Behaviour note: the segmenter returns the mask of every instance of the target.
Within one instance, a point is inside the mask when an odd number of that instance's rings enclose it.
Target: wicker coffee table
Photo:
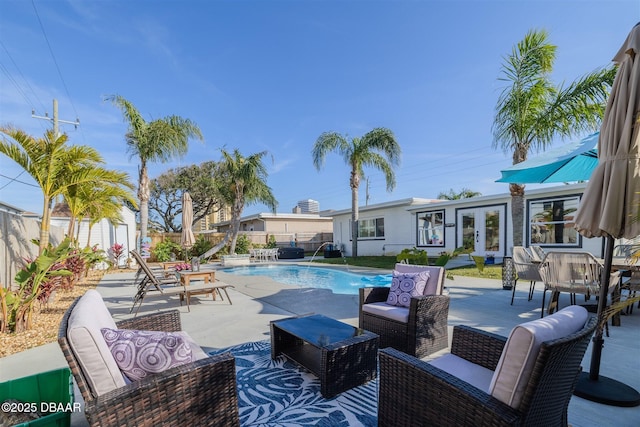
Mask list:
[[[280,353],[301,365],[319,377],[322,397],[329,398],[376,378],[377,368],[378,335],[321,315],[310,315],[301,317],[287,318],[271,322],[271,356],[274,360]]]

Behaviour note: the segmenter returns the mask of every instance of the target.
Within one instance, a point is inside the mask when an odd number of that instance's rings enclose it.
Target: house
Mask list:
[[[269,241],[270,235],[274,237],[278,246],[287,246],[294,245],[302,247],[306,250],[315,250],[323,243],[332,241],[333,221],[331,217],[318,214],[286,213],[260,213],[242,217],[239,232],[246,234],[253,243],[265,244]],[[214,224],[215,229],[220,232],[226,232],[231,226],[230,220]]]
[[[124,266],[128,257],[129,250],[136,248],[136,230],[135,213],[125,206],[121,206],[121,215],[122,221],[116,224],[111,223],[108,219],[103,219],[96,223],[90,226],[88,217],[77,222],[75,226],[75,236],[81,246],[91,246],[98,245],[98,249],[103,249],[110,257],[109,248],[115,243],[122,244],[125,256],[119,259],[119,265]],[[51,225],[63,228],[67,232],[70,219],[70,213],[65,203],[57,203],[52,211],[51,218]]]
[[[467,248],[476,255],[510,256],[513,245],[511,206],[511,197],[509,193],[455,200],[405,199],[362,207],[359,211],[359,228],[358,255],[394,255],[406,248],[416,248],[426,250],[428,254],[433,256],[445,251],[450,252],[459,247]],[[547,249],[560,250],[584,250],[601,257],[603,253],[603,238],[586,239],[573,228],[573,219],[586,186],[586,182],[528,190],[524,196],[524,246],[535,244]],[[333,226],[334,240],[348,257],[351,253],[351,208],[333,212]]]

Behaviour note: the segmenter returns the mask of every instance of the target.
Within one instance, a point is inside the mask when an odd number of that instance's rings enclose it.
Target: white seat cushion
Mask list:
[[[450,353],[448,353],[428,362],[430,364],[449,373],[454,376],[478,388],[488,394],[494,372],[482,366],[472,363],[465,359]]]
[[[543,342],[558,339],[572,334],[582,329],[588,318],[588,312],[584,307],[572,305],[544,318],[524,323],[517,326],[512,330],[506,343],[490,385],[490,394],[513,408],[518,409],[536,361],[540,347]]]
[[[377,303],[363,304],[362,307],[362,311],[394,320],[404,323],[408,322],[409,313],[409,309],[406,307],[398,306],[394,306],[390,305],[385,302],[375,302]]]
[[[67,334],[68,341],[94,394],[100,395],[125,385],[125,380],[102,335],[101,328],[117,329],[115,322],[106,307],[100,294],[95,290],[88,290],[80,299],[69,316]]]

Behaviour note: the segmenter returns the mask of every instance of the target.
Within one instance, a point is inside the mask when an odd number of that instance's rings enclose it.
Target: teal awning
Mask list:
[[[547,151],[538,156],[532,158],[501,171],[502,177],[495,182],[520,184],[533,183],[551,183],[585,181],[589,179],[598,162],[597,148],[599,131],[577,142],[570,143]]]

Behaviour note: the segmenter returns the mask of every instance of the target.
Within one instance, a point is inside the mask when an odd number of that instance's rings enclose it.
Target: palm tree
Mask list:
[[[138,189],[138,194],[140,213],[140,222],[141,240],[147,238],[148,218],[148,204],[150,196],[150,183],[148,175],[148,162],[167,162],[171,159],[185,155],[188,149],[188,140],[192,138],[203,139],[200,129],[194,122],[175,115],[147,122],[131,102],[118,95],[110,95],[104,99],[110,101],[116,106],[120,108],[129,127],[128,131],[125,136],[128,150],[132,156],[136,156],[140,159]]]
[[[75,224],[76,220],[80,220],[84,217],[88,217],[90,221],[98,221],[103,218],[107,217],[108,208],[111,204],[115,205],[118,215],[117,219],[119,219],[119,213],[122,206],[128,202],[135,206],[137,203],[131,191],[134,187],[129,181],[127,173],[116,172],[112,172],[112,180],[70,186],[64,193],[64,198],[72,214],[67,233],[68,236],[73,236],[75,229]]]
[[[86,214],[89,219],[89,227],[87,235],[87,246],[90,246],[91,232],[93,226],[103,219],[107,219],[117,228],[117,224],[123,220],[121,215],[123,204],[121,196],[115,196],[111,194],[109,189],[105,189],[96,193],[94,200],[86,208]],[[114,239],[117,243],[117,234]],[[135,205],[135,202],[131,202]]]
[[[401,149],[391,130],[384,128],[376,128],[359,138],[353,138],[349,141],[341,135],[335,132],[326,132],[320,135],[313,148],[312,154],[314,165],[318,171],[322,168],[326,155],[331,152],[337,152],[351,168],[350,179],[350,186],[352,193],[352,257],[357,256],[358,221],[359,216],[358,197],[358,191],[363,173],[363,166],[373,167],[383,172],[386,180],[387,191],[392,191],[395,186],[395,176],[393,168],[400,164]]]
[[[564,138],[588,131],[595,131],[599,126],[604,112],[606,99],[615,76],[615,69],[608,68],[595,71],[577,80],[566,87],[553,85],[550,79],[557,47],[549,43],[546,31],[531,30],[513,49],[502,66],[500,81],[507,82],[497,102],[493,131],[494,138],[493,146],[513,153],[513,164],[523,163],[531,149],[545,149],[556,135]],[[509,186],[512,199],[513,237],[514,246],[523,245],[524,185],[512,183]]]
[[[275,212],[277,207],[277,202],[270,187],[266,185],[267,171],[262,159],[267,153],[266,151],[261,152],[245,157],[236,148],[232,154],[221,148],[223,158],[219,165],[217,185],[222,203],[231,207],[231,224],[222,241],[200,256],[200,259],[205,259],[216,253],[231,240],[229,253],[234,253],[235,251],[242,213],[246,205],[256,203],[263,203]]]
[[[91,147],[78,145],[72,146],[66,146],[67,138],[66,133],[56,137],[53,130],[46,131],[43,138],[35,138],[18,129],[7,127],[0,127],[0,132],[12,138],[14,142],[4,140],[0,141],[0,151],[21,166],[39,185],[43,193],[43,210],[39,244],[40,253],[48,246],[50,225],[50,211],[52,202],[56,196],[61,195],[71,186],[108,180],[113,177],[111,172],[97,166],[103,162],[102,158],[96,150]]]
[[[451,189],[447,192],[442,192],[438,194],[437,198],[447,200],[458,200],[467,198],[478,197],[482,195],[480,192],[473,191],[467,188],[463,188],[458,192]]]

